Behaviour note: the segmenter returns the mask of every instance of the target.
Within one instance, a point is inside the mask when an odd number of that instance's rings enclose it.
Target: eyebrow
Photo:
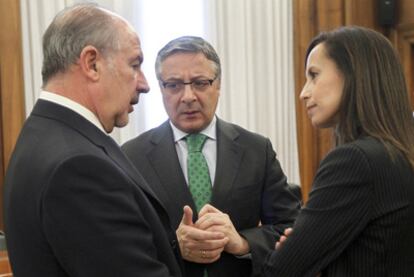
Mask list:
[[[311,66],[307,66],[306,71],[307,72],[311,70],[318,70],[317,66],[313,65],[309,65]]]
[[[211,78],[204,75],[197,75],[193,77],[188,80],[191,81],[203,79],[211,79]],[[185,82],[185,80],[180,77],[172,76],[170,77],[165,79],[164,81],[180,81]]]
[[[144,60],[143,56],[142,54],[138,54],[138,55],[131,59],[131,63],[132,62],[138,61],[140,63],[138,64],[142,64]]]

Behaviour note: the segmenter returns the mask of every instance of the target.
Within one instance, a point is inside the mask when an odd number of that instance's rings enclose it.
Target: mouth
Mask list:
[[[139,98],[138,97],[134,97],[131,101],[130,103],[131,105],[135,105],[138,104],[139,100]]]
[[[137,104],[138,104],[139,100],[138,98],[134,98],[130,101],[130,105],[133,106]]]
[[[200,112],[196,110],[189,110],[191,111],[186,111],[182,112],[183,114],[188,115],[194,115]]]
[[[135,98],[131,100],[129,108],[129,113],[133,112],[134,110],[134,105],[138,104],[139,101],[138,98]]]
[[[317,106],[316,104],[310,104],[312,105],[307,105],[306,107],[308,115],[310,115],[312,112]]]
[[[185,111],[181,112],[181,115],[185,117],[187,119],[191,119],[189,120],[195,119],[197,118],[200,112],[197,110],[188,110],[190,111]]]

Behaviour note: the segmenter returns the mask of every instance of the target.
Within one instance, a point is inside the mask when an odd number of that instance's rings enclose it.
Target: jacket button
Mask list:
[[[177,248],[177,241],[176,240],[172,240],[170,243],[172,248],[175,249]]]

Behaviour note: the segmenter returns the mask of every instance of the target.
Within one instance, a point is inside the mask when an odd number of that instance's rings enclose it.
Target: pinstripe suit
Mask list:
[[[307,203],[296,220],[293,232],[279,250],[275,251],[266,258],[263,276],[285,276],[294,277],[315,276],[319,271],[324,276],[380,277],[385,276],[405,277],[414,276],[414,171],[405,160],[399,157],[393,162],[380,142],[370,137],[365,137],[334,149],[322,162],[314,180],[314,185]]]

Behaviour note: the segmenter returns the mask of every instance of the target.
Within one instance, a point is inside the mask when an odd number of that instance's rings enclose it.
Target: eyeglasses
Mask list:
[[[180,92],[184,90],[185,85],[190,85],[192,90],[195,91],[202,92],[208,89],[217,78],[217,76],[213,79],[196,79],[189,82],[185,82],[181,80],[173,81],[169,81],[163,82],[165,81],[160,80],[162,87],[166,90],[171,93],[176,93]]]

